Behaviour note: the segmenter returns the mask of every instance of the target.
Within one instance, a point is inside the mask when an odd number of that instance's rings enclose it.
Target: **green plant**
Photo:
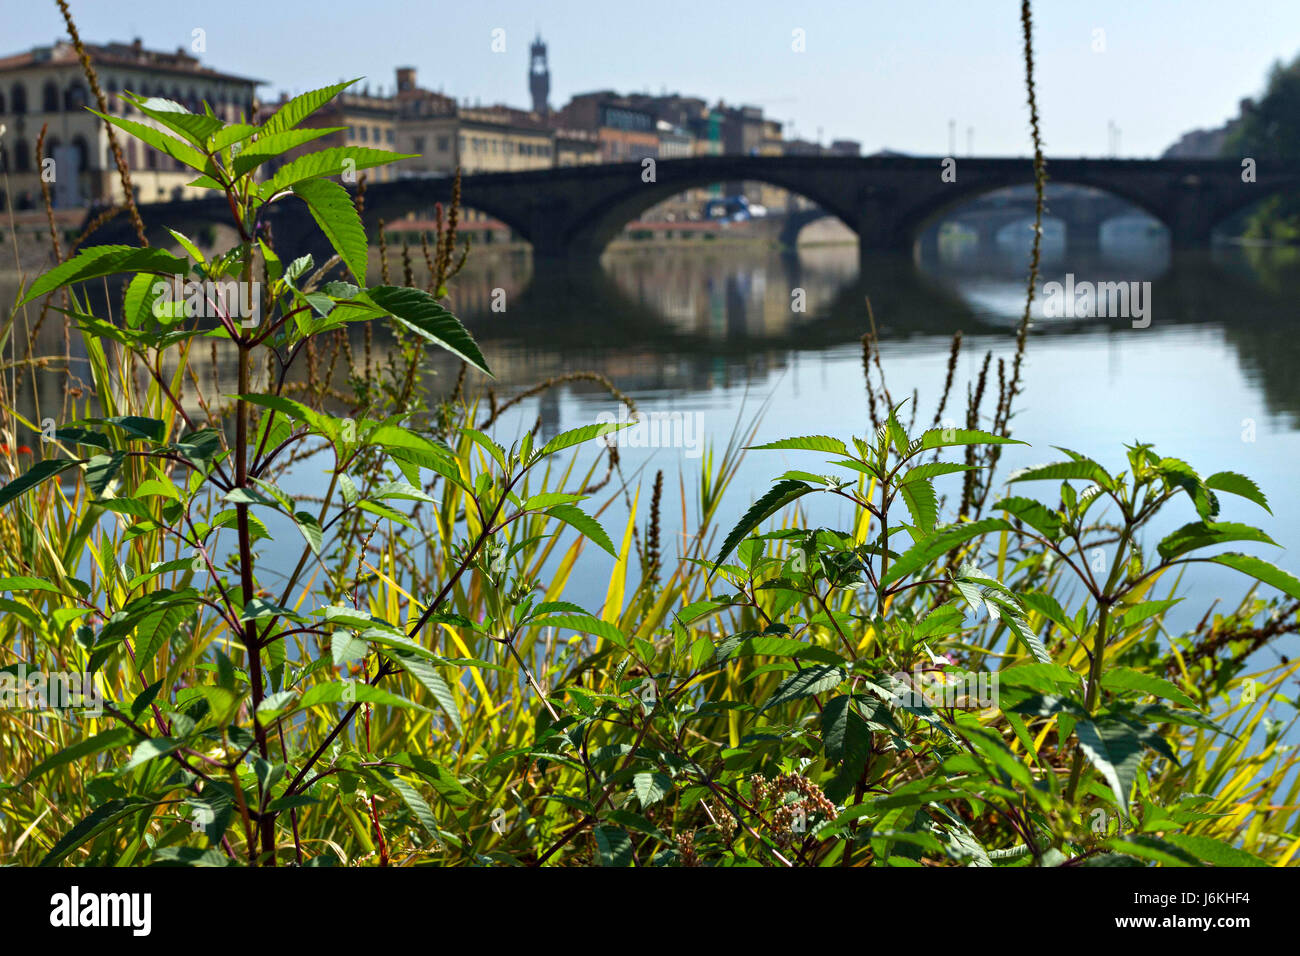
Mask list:
[[[468,377],[488,363],[446,306],[459,265],[455,199],[416,258],[402,245],[402,287],[390,285],[383,225],[379,232],[382,285],[366,287],[368,249],[354,198],[330,177],[398,157],[355,147],[307,154],[258,183],[258,166],[329,131],[298,127],[345,84],[293,99],[265,124],[225,124],[161,100],[132,100],[167,132],[113,116],[104,118],[190,166],[228,199],[239,244],[208,256],[174,232],[180,255],[145,247],[87,247],[32,283],[9,317],[0,340],[11,344],[28,304],[57,295],[88,356],[89,383],[76,380],[70,354],[7,359],[0,385],[6,438],[0,458],[0,692],[20,668],[91,673],[102,715],[48,705],[0,709],[0,853],[6,862],[120,865],[874,865],[1293,864],[1300,848],[1295,718],[1276,720],[1300,661],[1259,669],[1250,656],[1300,628],[1300,581],[1254,556],[1202,551],[1228,542],[1272,543],[1260,529],[1220,519],[1220,493],[1269,507],[1256,485],[1230,471],[1205,476],[1138,443],[1118,475],[1080,454],[1008,475],[1005,482],[1061,481],[1056,501],[1007,496],[985,511],[1009,428],[1027,329],[1027,309],[1009,378],[1000,365],[991,430],[979,429],[990,356],[969,394],[965,429],[940,427],[961,340],[931,429],[904,428],[871,336],[863,339],[871,432],[770,441],[759,448],[831,460],[835,474],[787,470],[718,542],[717,518],[756,421],[704,455],[672,525],[671,483],[656,475],[647,514],[612,445],[584,464],[581,451],[613,428],[594,424],[541,441],[536,426],[502,437],[501,413],[542,389],[583,377],[632,402],[596,375],[552,379],[505,401],[474,398]],[[1255,595],[1179,634],[1168,623],[1188,564],[1229,566],[1286,595],[1284,601]],[[339,256],[319,266],[271,243],[259,226],[270,202],[305,201]],[[610,555],[603,604],[592,612],[566,599],[567,584],[592,570],[591,545]],[[431,345],[464,360],[452,389],[435,397],[422,362]],[[116,316],[75,285],[133,273]],[[801,506],[814,493],[848,505],[845,527],[811,525]],[[176,274],[223,285],[188,313],[167,286]],[[61,417],[46,428],[39,374],[65,381]],[[1193,520],[1151,545],[1152,521],[1189,503]],[[613,538],[597,520],[620,497],[630,515]],[[14,380],[30,373],[37,405],[29,414]],[[290,495],[288,478],[316,473],[319,486]],[[299,560],[276,561],[267,549],[294,541]],[[232,305],[258,302],[252,322]]]

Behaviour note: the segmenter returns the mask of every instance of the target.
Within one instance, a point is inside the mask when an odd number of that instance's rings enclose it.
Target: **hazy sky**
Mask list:
[[[83,38],[94,41],[142,39],[151,48],[189,47],[194,28],[206,30],[206,64],[269,81],[262,93],[300,91],[359,74],[390,91],[395,65],[415,65],[422,85],[462,98],[527,106],[528,45],[538,28],[549,45],[553,106],[562,106],[571,94],[597,89],[673,91],[763,106],[769,116],[792,121],[800,138],[858,138],[867,152],[882,148],[929,155],[947,154],[950,119],[957,121],[957,155],[966,155],[968,126],[978,155],[1016,155],[1029,153],[1018,4],[1015,0],[779,0],[647,0],[606,4],[588,0],[424,2],[417,0],[223,0],[71,0]],[[1037,75],[1048,156],[1105,155],[1110,119],[1120,127],[1122,155],[1155,156],[1185,131],[1218,124],[1236,112],[1238,99],[1261,90],[1270,63],[1300,53],[1300,0],[1040,0],[1035,4]],[[18,52],[65,35],[62,20],[53,2],[0,0],[0,54]],[[492,53],[492,31],[505,30],[505,53]],[[804,30],[806,52],[792,51],[794,30]]]

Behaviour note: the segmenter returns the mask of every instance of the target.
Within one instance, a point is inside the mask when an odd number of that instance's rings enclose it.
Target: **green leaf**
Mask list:
[[[485,359],[471,335],[454,315],[443,307],[433,296],[419,289],[386,286],[377,286],[366,293],[372,302],[393,316],[400,324],[459,357],[486,374],[491,375]]]
[[[311,127],[313,128],[287,130],[271,133],[263,132],[252,142],[239,151],[232,165],[234,176],[241,176],[256,168],[270,159],[324,136],[341,131],[345,127]]]
[[[1061,534],[1061,520],[1058,514],[1036,500],[1024,497],[1009,497],[993,505],[994,509],[1008,512],[1027,525],[1037,531],[1049,540],[1055,540]]]
[[[927,534],[933,530],[938,513],[938,500],[933,486],[929,480],[913,480],[900,486],[899,490],[904,499],[913,522],[919,530]]]
[[[1123,666],[1111,668],[1103,674],[1101,683],[1104,688],[1113,691],[1129,690],[1166,698],[1193,709],[1199,708],[1197,703],[1170,681]]]
[[[979,444],[1028,444],[1025,442],[979,430],[937,428],[926,431],[921,437],[921,451],[943,447]]]
[[[550,626],[582,632],[600,637],[622,647],[627,648],[627,639],[615,625],[590,615],[570,614],[558,614],[535,618],[527,623],[531,627]]]
[[[883,588],[925,567],[960,544],[993,531],[1012,530],[1012,526],[1005,520],[998,518],[985,518],[978,521],[951,525],[917,542],[890,565],[879,585]]]
[[[323,530],[316,516],[304,511],[298,511],[293,514],[294,522],[302,534],[313,554],[319,555],[321,550],[323,537]]]
[[[60,588],[48,580],[24,576],[0,578],[0,592],[11,591],[15,592],[33,590],[55,593],[61,593]]]
[[[135,797],[111,799],[91,813],[60,838],[38,865],[43,867],[56,865],[78,848],[112,826],[124,817],[158,805],[156,801]]]
[[[633,864],[633,845],[627,833],[619,827],[611,826],[599,826],[593,830],[601,866],[627,867]]]
[[[135,733],[127,727],[114,727],[65,748],[34,767],[24,780],[24,785],[38,778],[49,771],[58,767],[110,748],[123,746],[135,739]]]
[[[1157,551],[1164,560],[1168,561],[1188,552],[1207,546],[1234,541],[1257,541],[1277,545],[1264,531],[1240,523],[1199,521],[1187,524],[1168,535],[1157,546]]]
[[[720,662],[748,656],[762,656],[785,657],[803,660],[810,660],[847,667],[847,662],[837,654],[823,647],[792,638],[773,636],[751,636],[753,631],[726,638],[714,648],[714,657]]]
[[[1171,487],[1180,487],[1188,494],[1201,518],[1207,521],[1218,513],[1217,498],[1195,471],[1187,462],[1173,458],[1162,458],[1155,469]]]
[[[815,435],[800,437],[788,438],[756,446],[749,446],[749,450],[805,450],[836,454],[846,457],[852,457],[842,441],[828,436]]]
[[[137,745],[128,761],[121,769],[120,773],[125,773],[158,757],[167,755],[175,751],[182,745],[183,741],[168,737],[145,739]]]
[[[1279,590],[1293,598],[1300,599],[1300,580],[1267,561],[1253,556],[1234,552],[1212,556],[1209,561],[1229,567],[1251,576]]]
[[[347,630],[336,630],[331,636],[331,654],[333,665],[341,668],[353,662],[362,660],[368,655],[369,649],[366,641],[357,635]]]
[[[1191,853],[1167,841],[1147,835],[1134,834],[1124,837],[1115,837],[1108,840],[1105,845],[1114,852],[1152,861],[1167,866],[1201,866],[1200,861]]]
[[[272,178],[261,185],[258,192],[263,199],[269,199],[280,192],[307,180],[337,175],[345,171],[355,171],[409,158],[415,154],[404,154],[361,147],[347,146],[326,148],[297,157],[279,169]]]
[[[617,557],[617,552],[608,534],[598,522],[574,505],[557,505],[548,509],[545,513],[569,525],[613,556]]]
[[[344,89],[358,82],[362,78],[358,78],[303,93],[291,99],[278,109],[262,126],[262,131],[269,134],[296,127],[301,121],[322,107]]]
[[[852,768],[864,763],[870,751],[872,743],[871,731],[865,719],[856,711],[852,698],[847,695],[841,695],[827,702],[821,713],[821,723],[824,747],[827,759],[835,763],[847,762]]]
[[[122,272],[140,272],[169,276],[188,273],[188,261],[177,258],[162,250],[121,245],[103,245],[83,249],[73,258],[46,272],[37,279],[16,305],[22,305],[69,284]]]
[[[634,791],[643,809],[663,799],[672,790],[672,780],[667,774],[660,772],[641,772],[634,775],[633,782]]]
[[[535,459],[542,459],[561,450],[583,443],[637,423],[630,421],[621,423],[613,422],[593,424],[579,427],[556,435],[547,442],[536,454]]]
[[[435,665],[421,654],[402,649],[395,649],[391,654],[401,662],[404,669],[426,690],[431,694],[452,723],[458,733],[464,731],[461,717],[452,689]]]
[[[944,462],[929,462],[912,467],[897,480],[897,484],[902,485],[913,481],[926,480],[936,477],[953,473],[979,470],[981,466]]]
[[[336,681],[314,685],[305,692],[299,701],[299,707],[305,708],[322,704],[345,703],[363,703],[380,704],[395,707],[411,708],[426,712],[428,709],[397,695],[362,682]]]
[[[140,112],[178,134],[201,150],[204,149],[210,137],[224,126],[222,121],[216,117],[205,113],[194,113],[176,101],[161,97],[143,98],[138,96],[128,95],[126,96]]]
[[[834,665],[818,664],[791,675],[780,683],[771,696],[763,705],[760,711],[766,711],[778,705],[834,689],[845,679],[845,671]]]
[[[187,166],[200,172],[212,172],[212,161],[204,153],[184,141],[165,134],[154,127],[113,115],[100,113],[94,109],[88,111],[129,133],[133,136]]]
[[[77,466],[81,462],[65,459],[46,459],[33,465],[28,471],[0,487],[0,507],[4,506],[23,493],[65,470]]]
[[[1265,495],[1254,481],[1247,477],[1238,473],[1225,471],[1217,473],[1206,478],[1204,483],[1208,488],[1246,498],[1256,503],[1272,514]]]
[[[1140,737],[1131,727],[1119,722],[1081,718],[1076,724],[1075,733],[1083,752],[1102,774],[1114,793],[1123,813],[1127,818],[1129,807],[1129,794],[1136,779],[1144,745]]]
[[[724,541],[720,552],[714,563],[713,571],[717,569],[743,539],[753,531],[765,520],[786,505],[815,489],[803,481],[793,480],[780,481],[771,489],[756,501],[733,528]]]
[[[1181,833],[1167,833],[1164,838],[1168,842],[1215,866],[1238,867],[1266,867],[1271,865],[1255,855],[1210,837]]]
[[[1104,488],[1112,486],[1112,480],[1107,472],[1098,463],[1085,459],[1026,467],[1015,471],[1007,478],[1008,483],[1032,480],[1062,480],[1075,479],[1093,481]]]
[[[86,463],[86,484],[90,491],[98,498],[103,497],[114,481],[118,474],[126,456],[124,451],[116,451],[110,454],[93,456]]]
[[[292,191],[305,201],[313,217],[358,282],[364,284],[367,276],[368,246],[365,231],[355,204],[346,189],[337,183],[323,178],[296,183]]]
[[[441,840],[441,832],[431,808],[415,787],[405,780],[388,770],[380,769],[378,774],[390,788],[399,795],[432,840]]]

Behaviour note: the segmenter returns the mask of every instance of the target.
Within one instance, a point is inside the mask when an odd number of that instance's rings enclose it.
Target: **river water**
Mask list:
[[[944,380],[953,331],[964,332],[954,391],[944,417],[963,420],[966,382],[975,380],[986,351],[1010,361],[1025,294],[1027,243],[1017,242],[983,250],[949,245],[928,261],[884,257],[861,264],[854,245],[801,247],[793,256],[762,247],[691,244],[607,253],[598,271],[535,274],[526,254],[482,258],[453,282],[454,308],[480,340],[503,395],[562,372],[592,370],[606,375],[658,423],[642,432],[621,447],[622,470],[645,486],[639,510],[644,521],[649,485],[657,469],[666,473],[666,514],[680,516],[680,475],[691,516],[702,447],[722,448],[735,427],[760,412],[755,443],[801,434],[862,435],[869,429],[859,338],[869,327],[865,300],[870,299],[880,337],[880,354],[894,400],[919,394],[918,426],[931,423]],[[1294,493],[1300,456],[1300,346],[1295,335],[1300,264],[1296,251],[1231,248],[1175,255],[1157,238],[1120,234],[1091,256],[1066,255],[1061,242],[1048,242],[1024,369],[1024,388],[1013,423],[1015,437],[1030,443],[1008,449],[1000,470],[1059,459],[1058,445],[1086,453],[1115,471],[1125,468],[1124,443],[1150,442],[1163,454],[1184,459],[1204,474],[1233,469],[1254,478],[1269,497],[1272,517],[1248,501],[1224,495],[1222,519],[1262,525],[1283,548],[1245,547],[1300,574],[1300,501]],[[1067,270],[1076,281],[1148,282],[1145,319],[1068,319],[1046,315],[1043,284],[1067,281]],[[598,385],[561,385],[523,403],[498,423],[499,437],[509,439],[541,418],[544,435],[617,413],[617,403]],[[781,473],[791,467],[823,472],[825,455],[753,451],[745,458],[719,517],[725,528]],[[1197,566],[1186,577],[1197,598],[1174,610],[1174,624],[1195,624],[1213,596],[1228,609],[1247,582],[1229,569]],[[603,562],[591,553],[591,579],[575,581],[575,599],[597,606],[604,595]],[[848,514],[831,500],[809,505],[813,522],[844,528]],[[1197,516],[1180,502],[1145,544]],[[602,518],[617,541],[627,512],[617,500]],[[1055,482],[1017,491],[1055,500]],[[956,497],[960,478],[943,481]]]
[[[689,530],[693,530],[701,453],[710,445],[720,452],[735,428],[757,417],[756,443],[803,434],[863,435],[870,429],[861,364],[861,335],[868,330],[867,298],[875,313],[880,355],[895,400],[919,396],[918,428],[929,425],[944,382],[952,334],[964,333],[954,390],[944,417],[963,421],[967,383],[974,381],[986,352],[1010,360],[1024,299],[1029,248],[1022,240],[983,250],[950,242],[928,260],[883,257],[860,263],[855,245],[805,246],[788,255],[759,244],[689,241],[608,252],[598,267],[535,270],[527,252],[476,253],[452,285],[452,307],[474,333],[497,377],[490,385],[501,398],[565,372],[594,371],[606,376],[658,422],[657,433],[621,448],[622,474],[644,486],[638,513],[644,522],[655,471],[665,472],[665,549],[670,557],[681,525],[683,485]],[[1294,493],[1300,457],[1300,343],[1296,335],[1300,250],[1229,247],[1183,255],[1139,229],[1107,236],[1098,254],[1066,256],[1063,243],[1049,231],[1013,433],[1030,445],[1008,447],[1000,470],[1062,458],[1052,446],[1066,446],[1122,470],[1125,442],[1143,441],[1207,474],[1235,470],[1254,478],[1270,499],[1272,516],[1246,500],[1222,495],[1223,519],[1258,524],[1284,547],[1244,546],[1300,575],[1300,497]],[[543,436],[618,414],[618,404],[601,386],[583,382],[556,386],[515,406],[495,427],[505,444],[541,419]],[[1045,315],[1042,285],[1066,280],[1067,270],[1077,281],[1149,282],[1145,320],[1071,319]],[[825,472],[825,455],[754,451],[745,457],[717,518],[725,531],[774,478],[791,467]],[[1173,610],[1173,625],[1192,626],[1215,598],[1228,610],[1246,588],[1246,579],[1223,567],[1194,566],[1185,582],[1196,596]],[[608,557],[590,547],[568,597],[594,609],[604,600]],[[836,498],[803,499],[812,523],[847,528],[849,516]],[[319,467],[308,460],[284,484],[290,493],[323,493]],[[601,519],[617,543],[627,518],[626,501],[615,493]],[[1189,504],[1178,504],[1152,532],[1149,551],[1164,533],[1196,517]],[[438,353],[433,390],[449,391],[457,364]],[[1055,482],[1016,491],[1055,500]],[[939,479],[939,493],[960,494],[959,477]]]

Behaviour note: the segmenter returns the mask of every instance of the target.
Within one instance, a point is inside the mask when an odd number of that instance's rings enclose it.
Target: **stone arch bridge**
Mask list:
[[[956,159],[955,181],[944,181],[941,158],[891,157],[768,157],[716,156],[657,161],[652,182],[640,163],[581,166],[465,176],[462,181],[462,204],[497,218],[532,245],[535,260],[595,259],[624,226],[654,205],[685,190],[719,182],[762,181],[802,195],[841,220],[857,234],[862,252],[910,252],[917,236],[930,223],[960,205],[992,191],[1033,182],[1031,159]],[[1236,160],[1164,160],[1050,159],[1046,165],[1050,182],[1095,187],[1144,210],[1168,227],[1174,248],[1206,247],[1216,226],[1237,212],[1277,192],[1300,190],[1300,171],[1260,163],[1254,182],[1243,182],[1243,166]],[[450,177],[408,178],[367,186],[364,219],[372,235],[381,217],[391,223],[451,198]],[[205,222],[228,222],[228,208],[223,198],[147,204],[140,209],[150,229],[167,224],[186,233]],[[277,245],[282,249],[323,252],[328,248],[303,204],[290,198],[277,203],[269,215]],[[95,233],[92,242],[132,242],[129,224],[122,215]]]

